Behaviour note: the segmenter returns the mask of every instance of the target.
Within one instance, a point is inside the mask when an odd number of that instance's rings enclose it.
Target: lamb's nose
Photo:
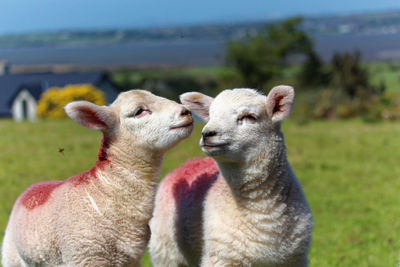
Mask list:
[[[184,117],[185,116],[191,115],[191,113],[188,109],[184,108],[181,110],[180,116]]]
[[[216,131],[204,131],[206,132],[202,132],[203,141],[204,140],[205,140],[209,137],[215,136],[217,133]]]

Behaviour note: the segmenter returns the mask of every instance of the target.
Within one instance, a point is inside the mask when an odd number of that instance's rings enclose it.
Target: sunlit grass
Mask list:
[[[400,62],[372,62],[374,63],[365,64],[368,70],[370,75],[370,80],[374,86],[378,86],[383,83],[385,86],[387,91],[400,92]]]
[[[285,122],[283,128],[285,135],[289,160],[303,186],[312,209],[315,223],[312,247],[310,253],[311,266],[394,266],[400,255],[400,167],[398,167],[400,158],[400,124],[396,122],[388,122],[373,124],[366,124],[357,120],[349,121],[313,122],[301,126],[291,121]],[[0,120],[0,239],[2,237],[12,205],[18,195],[29,185],[39,180],[63,179],[90,168],[95,162],[101,137],[100,133],[84,129],[71,121],[43,121],[35,123],[17,123],[7,120]],[[191,157],[204,156],[198,147],[201,125],[197,125],[194,134],[165,155],[161,173],[161,177]],[[142,261],[144,267],[151,266],[147,254]],[[58,148],[64,148],[64,153],[60,153]]]
[[[400,207],[400,168],[398,164],[400,157],[400,124],[396,123],[365,124],[358,121],[349,122],[315,122],[303,127],[290,124],[285,125],[286,138],[290,162],[302,183],[312,208],[315,222],[313,241],[310,257],[312,266],[393,266],[400,255]]]

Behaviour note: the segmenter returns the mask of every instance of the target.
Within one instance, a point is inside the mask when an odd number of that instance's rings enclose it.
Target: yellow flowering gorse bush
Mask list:
[[[45,118],[62,118],[66,117],[64,110],[64,106],[71,101],[84,100],[91,102],[98,105],[104,105],[105,101],[103,92],[93,86],[89,84],[81,84],[79,85],[68,85],[62,88],[55,87],[51,88],[41,95],[37,105],[37,113],[38,117]]]

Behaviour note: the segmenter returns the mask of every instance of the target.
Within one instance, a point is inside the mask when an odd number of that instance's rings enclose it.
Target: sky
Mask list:
[[[280,0],[153,0],[0,0],[0,34],[21,33],[35,31],[52,31],[62,29],[140,28],[188,25],[224,22],[223,23],[257,20],[277,19],[297,15],[316,15],[360,13],[365,12],[400,10],[400,0],[394,0]]]

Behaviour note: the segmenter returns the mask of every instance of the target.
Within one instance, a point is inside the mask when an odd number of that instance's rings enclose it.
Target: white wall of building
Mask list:
[[[26,90],[21,90],[17,96],[15,98],[12,104],[12,115],[14,120],[17,121],[21,121],[25,119],[32,121],[36,120],[36,111],[37,105],[36,101],[32,95]],[[23,101],[26,101],[26,112],[28,117],[24,118],[23,105]]]

